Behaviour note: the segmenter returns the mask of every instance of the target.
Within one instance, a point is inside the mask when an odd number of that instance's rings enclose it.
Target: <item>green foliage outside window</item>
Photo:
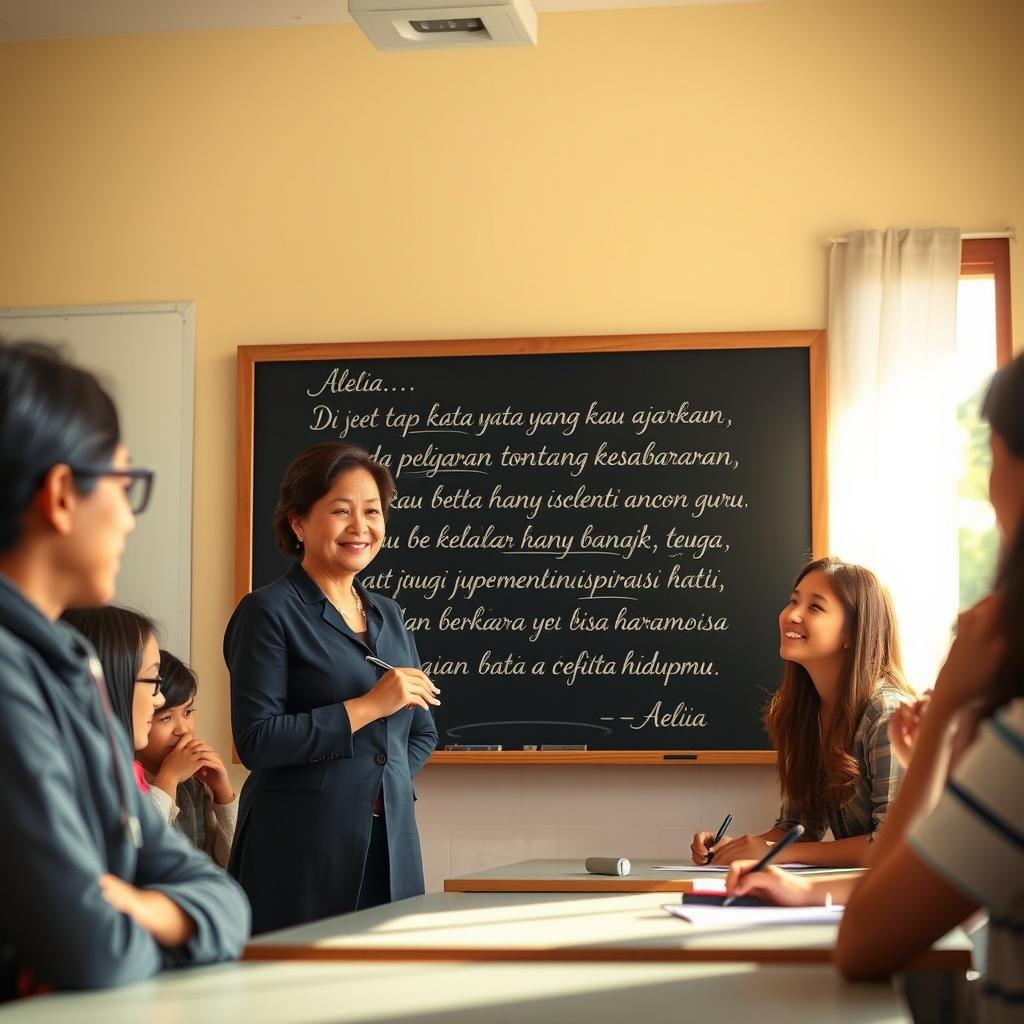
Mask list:
[[[988,426],[980,416],[980,404],[987,385],[987,380],[958,407],[958,422],[963,442],[963,472],[958,485],[958,508],[960,609],[969,607],[989,592],[996,567],[998,543],[994,520],[988,500],[988,478],[990,466],[989,433]]]

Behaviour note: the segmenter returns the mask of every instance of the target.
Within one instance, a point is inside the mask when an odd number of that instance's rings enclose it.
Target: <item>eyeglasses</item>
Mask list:
[[[162,677],[157,676],[153,678],[139,678],[135,679],[135,684],[140,685],[138,684],[153,685],[153,697],[159,696],[160,688],[163,681]]]
[[[94,477],[107,476],[123,478],[129,482],[124,490],[133,515],[139,515],[148,507],[155,475],[152,469],[136,468],[114,469],[107,467],[84,466],[68,464],[68,467],[76,477]]]

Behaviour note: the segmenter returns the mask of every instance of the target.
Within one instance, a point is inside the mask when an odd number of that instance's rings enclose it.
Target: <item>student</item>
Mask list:
[[[80,632],[95,649],[101,665],[112,710],[132,743],[133,750],[138,751],[146,746],[155,711],[163,705],[164,699],[160,687],[160,654],[157,642],[155,625],[149,618],[134,610],[110,605],[96,608],[68,609],[61,618]],[[133,766],[138,787],[144,793],[149,791],[142,764],[136,759]]]
[[[876,867],[851,895],[840,934],[836,960],[847,977],[879,977],[898,969],[980,906],[990,912],[986,975],[981,991],[983,1021],[1024,1021],[1024,357],[1019,356],[993,378],[982,408],[991,428],[992,464],[989,491],[1001,538],[1002,555],[994,593],[959,618],[956,637],[919,727],[904,792],[884,833]],[[984,719],[976,738],[946,780],[958,720],[978,707]],[[878,913],[883,906],[898,913]]]
[[[819,903],[828,887],[836,900],[847,903],[835,956],[839,969],[852,979],[881,977],[901,969],[948,931],[982,907],[990,913],[985,977],[980,987],[980,1020],[990,1022],[1024,1021],[1024,465],[1024,357],[1019,356],[994,377],[982,409],[991,426],[992,467],[989,490],[1001,538],[1002,555],[994,593],[959,617],[957,634],[920,721],[905,782],[871,856],[871,871],[860,880],[809,883],[770,869],[750,875],[751,861],[734,865],[726,885],[734,894],[754,893],[778,903]],[[957,761],[959,740],[980,715],[982,723],[973,742]]]
[[[109,713],[101,671],[90,644],[58,617],[68,607],[109,603],[126,539],[148,498],[153,472],[131,467],[112,402],[92,375],[71,365],[47,345],[0,343],[0,787],[0,819],[3,823],[3,870],[0,874],[0,1000],[45,986],[61,989],[94,988],[145,979],[167,966],[212,962],[237,956],[248,932],[249,910],[237,883],[171,831],[133,785],[128,741]]]
[[[198,685],[194,672],[168,651],[160,651],[159,672],[164,703],[155,713],[146,745],[137,753],[150,783],[149,796],[163,817],[177,828],[193,846],[205,852],[223,867],[227,866],[237,818],[237,800],[223,762],[211,747],[196,737],[197,717],[195,702]]]
[[[783,680],[766,713],[766,727],[778,754],[778,768],[783,800],[780,816],[772,828],[757,836],[725,837],[712,849],[714,833],[698,832],[690,846],[694,862],[721,864],[761,856],[798,822],[806,828],[805,839],[793,853],[792,860],[823,866],[862,866],[874,835],[884,819],[902,773],[891,753],[886,724],[897,706],[915,696],[902,677],[896,621],[889,596],[870,570],[827,557],[805,565],[779,618],[780,654],[785,663]],[[834,841],[820,841],[830,827]]]

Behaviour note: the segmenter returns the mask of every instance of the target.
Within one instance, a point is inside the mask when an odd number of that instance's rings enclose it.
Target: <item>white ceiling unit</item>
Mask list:
[[[349,14],[379,50],[418,50],[457,47],[484,47],[537,44],[537,14],[529,0],[497,0],[489,3],[476,0],[377,0],[349,0]]]

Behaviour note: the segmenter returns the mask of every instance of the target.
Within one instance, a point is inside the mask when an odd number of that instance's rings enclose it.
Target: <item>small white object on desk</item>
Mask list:
[[[624,876],[629,875],[631,867],[630,862],[627,858],[592,857],[585,860],[585,867],[588,873],[618,876]]]

